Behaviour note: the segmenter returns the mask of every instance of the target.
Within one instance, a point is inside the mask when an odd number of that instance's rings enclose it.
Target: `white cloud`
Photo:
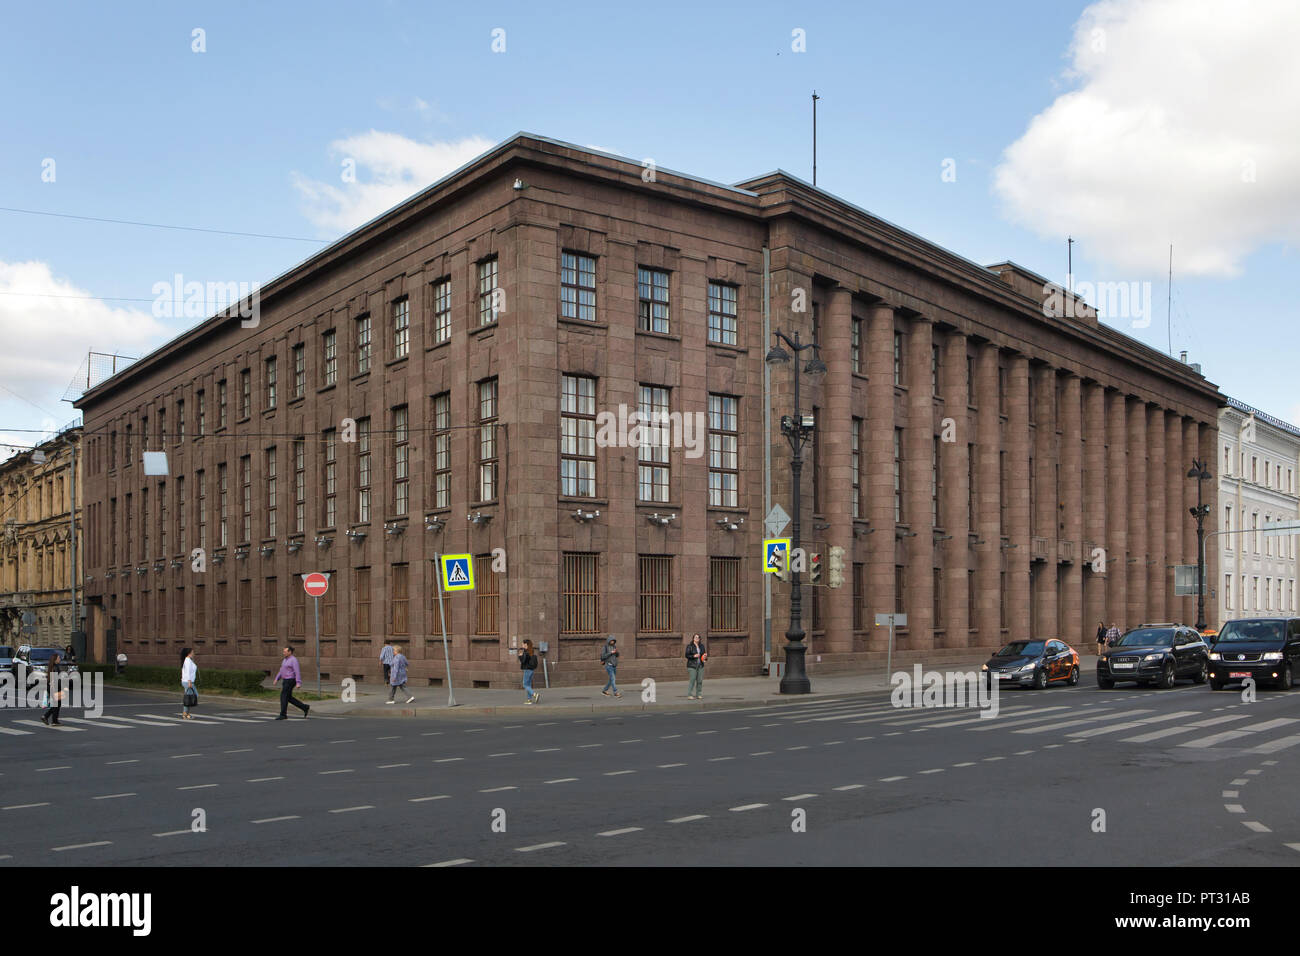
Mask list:
[[[478,136],[443,142],[420,142],[395,133],[372,130],[366,133],[334,141],[329,146],[329,153],[340,160],[340,178],[337,184],[308,178],[294,171],[291,181],[303,200],[305,216],[317,227],[332,233],[346,233],[396,205],[497,144]],[[355,172],[354,182],[343,177],[349,167]]]
[[[1086,241],[1089,256],[1126,271],[1162,272],[1173,242],[1175,267],[1182,274],[1229,276],[1239,273],[1242,259],[1263,243],[1300,240],[1300,79],[1293,48],[1300,31],[1300,4],[1286,0],[1104,0],[1085,9],[1075,27],[1067,79],[1078,84],[1032,120],[1024,134],[1006,149],[993,183],[1009,217],[1043,236],[1063,237],[1068,233]]]
[[[11,263],[0,261],[0,342],[0,382],[32,404],[10,405],[11,409],[25,408],[25,415],[38,415],[32,403],[47,410],[67,409],[64,424],[77,414],[70,406],[59,404],[63,395],[89,350],[122,353],[138,357],[172,334],[147,308],[123,308],[89,297],[89,292],[53,274],[47,262],[33,261]],[[0,398],[14,399],[10,392],[0,392]]]

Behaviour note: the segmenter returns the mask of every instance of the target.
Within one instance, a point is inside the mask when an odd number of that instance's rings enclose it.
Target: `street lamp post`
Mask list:
[[[1207,625],[1205,617],[1205,579],[1204,521],[1209,512],[1208,505],[1203,504],[1202,491],[1202,482],[1213,478],[1204,461],[1193,459],[1192,467],[1188,472],[1186,478],[1197,480],[1197,505],[1189,510],[1196,521],[1198,546],[1197,609],[1196,629],[1203,632]]]
[[[791,469],[792,481],[792,553],[801,547],[801,503],[800,484],[803,461],[803,448],[812,437],[815,423],[812,416],[803,417],[800,406],[800,352],[818,347],[813,343],[800,343],[797,330],[792,338],[777,329],[772,333],[792,350],[794,358],[794,415],[781,417],[781,429],[792,449]],[[781,694],[807,694],[811,692],[811,684],[806,672],[804,636],[801,619],[802,602],[800,572],[792,565],[789,623],[785,634],[787,642],[785,651],[786,665],[779,687]],[[771,365],[790,361],[791,357],[777,342],[767,353],[765,361]],[[809,374],[823,374],[827,368],[815,353],[801,370]]]

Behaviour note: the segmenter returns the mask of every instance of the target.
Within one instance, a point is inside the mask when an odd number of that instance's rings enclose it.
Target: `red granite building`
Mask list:
[[[405,644],[417,685],[444,678],[434,554],[475,554],[476,590],[446,596],[453,679],[461,684],[517,681],[512,647],[525,638],[546,642],[551,681],[592,679],[605,637],[619,637],[625,679],[682,675],[682,645],[697,630],[709,641],[713,674],[757,674],[764,665],[763,521],[769,500],[790,509],[789,451],[777,422],[794,411],[792,365],[765,366],[765,324],[817,341],[828,371],[802,380],[802,410],[817,421],[803,476],[803,539],[810,552],[843,547],[843,586],[804,588],[811,671],[862,664],[886,645],[875,613],[906,610],[901,651],[995,647],[1010,637],[1055,636],[1086,645],[1099,621],[1193,620],[1192,598],[1174,598],[1170,565],[1196,561],[1189,459],[1214,457],[1219,392],[1194,370],[1104,325],[1070,296],[1049,296],[1045,280],[1009,263],[982,268],[780,171],[731,187],[521,133],[261,288],[256,324],[227,311],[189,331],[85,394],[87,598],[94,628],[138,661],[175,661],[180,645],[196,644],[208,666],[273,667],[280,645],[295,643],[312,671],[315,615],[298,577],[309,570],[333,574],[321,608],[322,669],[333,677],[375,674],[384,640]],[[634,411],[674,415],[669,444],[631,445],[616,423]],[[772,655],[781,658],[789,585],[772,586]],[[144,477],[141,451],[167,451],[169,475]]]

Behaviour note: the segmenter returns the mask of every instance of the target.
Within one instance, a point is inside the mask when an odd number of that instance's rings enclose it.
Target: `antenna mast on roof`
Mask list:
[[[1167,290],[1167,330],[1169,354],[1172,358],[1171,306],[1172,284],[1172,242],[1169,251],[1169,266]]]
[[[1072,237],[1067,236],[1067,292],[1073,293],[1072,258],[1072,247],[1073,241]]]
[[[817,162],[816,158],[817,148],[817,137],[816,118],[817,102],[820,98],[814,90],[812,94],[813,122],[813,153],[812,176],[812,184],[815,186],[817,182]]]

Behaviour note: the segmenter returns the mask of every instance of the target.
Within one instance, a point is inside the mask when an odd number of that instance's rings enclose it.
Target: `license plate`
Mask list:
[[[1014,676],[1012,674],[1004,673],[1000,673],[997,675],[999,680],[1005,680],[1010,679]]]
[[[1252,675],[1248,672],[1230,672],[1229,677],[1232,678],[1246,678]]]
[[[1135,667],[1135,663],[1114,663],[1111,668],[1117,670],[1126,669],[1132,669]]]

